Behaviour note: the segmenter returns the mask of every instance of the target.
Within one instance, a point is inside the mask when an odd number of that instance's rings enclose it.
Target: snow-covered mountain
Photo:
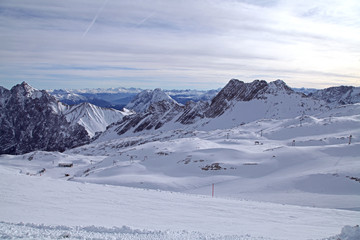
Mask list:
[[[360,210],[360,103],[340,105],[328,103],[293,91],[283,81],[267,82],[258,80],[248,83],[233,79],[210,101],[187,102],[184,106],[166,97],[154,97],[160,100],[151,102],[145,111],[127,116],[109,126],[105,132],[95,137],[91,143],[61,152],[34,151],[17,156],[4,154],[0,155],[0,188],[4,197],[0,198],[0,236],[7,238],[56,239],[62,238],[141,239],[274,239],[339,239],[358,240],[360,235],[359,226]],[[67,107],[45,93],[22,83],[18,90],[10,90],[0,87],[1,121],[1,130],[7,134],[4,139],[1,131],[1,147],[11,138],[11,130],[18,135],[26,135],[29,141],[45,141],[51,133],[58,140],[63,134],[76,136],[77,132],[69,132],[73,125],[65,120],[67,116],[73,121],[90,123],[97,115],[102,123],[102,117],[114,116],[90,104]],[[36,138],[32,126],[43,125],[44,118],[52,122],[38,128],[42,135]],[[62,125],[62,121],[66,121],[65,132],[57,133],[56,128]],[[13,125],[20,121],[25,123]]]
[[[55,97],[50,95],[44,90],[40,91],[23,82],[24,83],[14,86],[10,91],[0,86],[0,109],[1,115],[0,119],[1,127],[1,134],[0,138],[1,148],[0,154],[4,153],[17,154],[25,153],[35,150],[64,151],[65,149],[87,143],[94,137],[96,133],[104,131],[108,125],[121,120],[125,116],[133,114],[133,112],[128,110],[120,111],[113,109],[99,107],[89,103],[83,103],[76,105],[69,106],[58,101]]]
[[[44,90],[40,91],[31,87],[24,82],[15,86],[10,90],[1,87],[0,92],[0,154],[20,154],[36,150],[55,151],[63,151],[68,148],[84,144],[89,142],[89,137],[84,127],[77,124],[72,124],[68,122],[62,112],[66,107],[57,101],[53,96],[51,96]]]
[[[133,100],[136,96],[136,95],[145,90],[138,88],[124,88],[120,87],[118,88],[112,88],[104,89],[100,88],[94,89],[82,89],[78,90],[74,89],[65,89],[47,90],[50,94],[54,96],[60,101],[69,105],[73,105],[85,102],[88,102],[101,107],[108,107],[114,108],[120,110]],[[193,102],[204,101],[209,101],[217,94],[219,90],[191,90],[164,90],[162,91],[179,103],[185,104],[189,101],[195,101]],[[153,90],[146,90],[147,92],[151,92]]]
[[[319,90],[320,89],[311,88],[307,88],[301,87],[303,88],[292,88],[295,92],[304,93],[302,94],[309,95],[311,93],[312,93]]]
[[[77,105],[67,106],[62,113],[65,115],[67,120],[73,124],[77,123],[84,126],[90,137],[94,137],[97,132],[103,132],[107,126],[115,122],[121,121],[123,117],[134,113],[126,109],[123,111],[121,111],[109,108],[105,108],[99,107],[89,103],[85,102]]]
[[[233,79],[226,85],[212,101],[209,108],[206,110],[205,115],[208,119],[205,128],[209,129],[228,128],[237,126],[241,124],[263,119],[281,119],[294,118],[300,116],[310,115],[325,111],[329,109],[325,102],[320,100],[316,100],[301,93],[295,92],[282,81],[280,80],[268,83],[265,81],[256,80],[250,83],[245,83],[241,81]]]
[[[57,89],[59,90],[48,90],[47,92],[53,96],[57,99],[67,104],[73,104],[80,103],[87,100],[87,98],[86,97],[69,90]]]
[[[160,89],[156,89],[153,91],[143,91],[129,104],[127,106],[130,110],[138,111],[138,113],[123,118],[123,120],[113,124],[108,128],[113,130],[108,130],[105,132],[111,132],[115,131],[120,135],[125,133],[131,130],[131,132],[137,133],[141,132],[145,130],[156,130],[162,127],[166,123],[174,119],[175,117],[183,112],[183,105],[179,104]],[[109,133],[103,133],[106,135]]]
[[[110,127],[107,131],[114,131],[121,135],[128,132],[129,137],[133,133],[138,133],[143,131],[162,128],[164,130],[182,128],[186,127],[196,129],[223,129],[232,127],[249,122],[261,119],[281,119],[307,115],[325,111],[329,108],[325,102],[308,97],[301,93],[295,92],[282,81],[280,80],[268,83],[265,81],[256,80],[250,83],[245,83],[236,79],[232,79],[212,100],[210,104],[207,102],[190,102],[185,106],[180,105],[160,90],[149,91],[145,91],[139,94],[127,107],[131,109],[135,109],[140,113],[124,119]],[[154,97],[154,93],[159,96]],[[104,133],[104,135],[109,135],[109,133]]]
[[[164,102],[162,103],[171,106],[178,103],[162,90],[158,88],[154,90],[145,90],[136,95],[133,100],[129,103],[127,104],[125,108],[132,110],[138,113],[141,113],[146,112],[153,103]]]
[[[50,94],[54,96],[60,101],[69,105],[73,105],[81,103],[86,102],[102,107],[113,108],[120,110],[137,94],[143,90],[136,88],[120,88],[112,88],[104,89],[100,88],[94,89],[79,89],[81,90],[73,89],[64,89],[47,90]]]
[[[168,95],[179,103],[184,104],[185,104],[190,101],[196,102],[201,101],[211,101],[214,96],[221,90],[219,89],[215,90],[210,90],[206,91],[202,90],[164,90],[164,92],[168,94]]]
[[[346,86],[339,86],[337,87],[332,87],[321,90],[319,90],[309,94],[309,96],[316,99],[320,99],[327,102],[329,104],[333,106],[348,104],[360,103],[360,87]]]

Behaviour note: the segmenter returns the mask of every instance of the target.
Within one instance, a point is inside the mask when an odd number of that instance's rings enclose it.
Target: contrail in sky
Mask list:
[[[85,32],[83,33],[82,38],[84,38],[88,32],[92,27],[96,21],[100,13],[101,13],[108,1],[109,0],[105,0],[102,5],[97,12],[91,23],[89,25]]]
[[[155,11],[151,13],[146,17],[139,22],[136,26],[137,27],[143,24],[144,23],[155,14]]]

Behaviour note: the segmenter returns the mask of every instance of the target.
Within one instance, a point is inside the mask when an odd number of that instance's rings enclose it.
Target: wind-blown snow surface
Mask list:
[[[45,229],[60,225],[68,227],[53,227],[58,233],[58,237],[70,236],[78,231],[110,232],[134,233],[138,229],[147,229],[138,231],[138,235],[148,234],[150,239],[164,234],[173,239],[212,237],[222,239],[227,235],[237,235],[226,239],[318,239],[339,233],[343,225],[355,225],[360,218],[360,213],[353,211],[322,209],[246,201],[242,200],[218,198],[159,191],[105,185],[77,183],[37,176],[32,177],[17,173],[12,169],[1,167],[0,172],[1,199],[0,210],[2,235],[16,236],[16,225],[11,223],[31,223],[28,227]],[[70,229],[75,226],[101,226],[106,228],[92,227]],[[112,230],[108,229],[113,227],[118,227]]]

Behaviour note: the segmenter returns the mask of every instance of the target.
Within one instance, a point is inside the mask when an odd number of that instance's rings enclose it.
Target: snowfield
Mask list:
[[[157,131],[152,130],[127,137],[120,137],[115,133],[106,134],[91,144],[69,150],[62,153],[37,151],[21,155],[0,155],[0,238],[51,239],[63,238],[80,239],[293,239],[311,239],[352,240],[359,239],[360,207],[360,104],[352,104],[311,115],[277,119],[263,119],[222,129],[217,120],[195,130],[189,127],[177,129],[168,125],[169,130]],[[73,167],[60,167],[68,163]],[[212,183],[215,191],[212,198]]]
[[[19,232],[29,232],[28,236],[52,238],[54,233],[59,237],[63,234],[69,234],[74,237],[78,234],[83,238],[89,235],[94,238],[99,234],[105,233],[101,238],[106,238],[106,234],[112,234],[128,235],[129,239],[134,239],[138,234],[140,239],[147,234],[152,238],[172,238],[176,239],[191,238],[200,238],[239,239],[319,239],[338,234],[344,225],[356,225],[360,218],[360,212],[285,205],[269,203],[248,201],[236,199],[212,198],[208,196],[192,195],[170,192],[95,184],[87,184],[35,176],[32,177],[20,174],[9,168],[1,168],[0,185],[2,190],[0,210],[2,219],[1,228],[3,237],[9,236],[16,237]],[[88,226],[100,226],[106,228],[92,227]],[[23,222],[32,224],[21,224]]]

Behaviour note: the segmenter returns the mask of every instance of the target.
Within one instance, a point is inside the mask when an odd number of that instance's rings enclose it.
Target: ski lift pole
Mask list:
[[[349,138],[349,144],[351,144],[352,135],[350,135]]]
[[[212,185],[212,199],[214,196],[214,182]]]

